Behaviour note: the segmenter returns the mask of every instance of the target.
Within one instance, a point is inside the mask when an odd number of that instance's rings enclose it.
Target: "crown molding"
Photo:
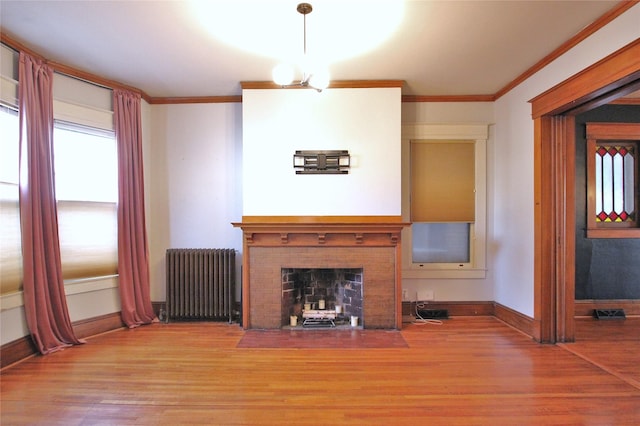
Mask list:
[[[404,80],[339,80],[335,81],[331,81],[327,89],[348,88],[382,88],[397,87],[401,88],[404,84]],[[273,82],[269,81],[243,81],[240,83],[242,90],[249,89],[307,89],[311,87],[305,86],[293,85],[284,87]]]
[[[496,100],[495,95],[402,95],[402,102],[410,103],[413,102],[492,102]]]
[[[189,97],[151,97],[148,101],[149,104],[187,104],[210,103],[242,103],[242,96],[238,95],[236,96],[211,96]]]

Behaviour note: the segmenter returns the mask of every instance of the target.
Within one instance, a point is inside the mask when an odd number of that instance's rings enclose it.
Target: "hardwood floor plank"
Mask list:
[[[376,348],[407,348],[408,346],[399,331],[392,330],[334,329],[298,329],[266,330],[247,330],[238,344],[238,348],[279,348],[318,349],[322,348],[329,349],[339,348],[344,349],[351,348],[355,349]]]
[[[323,423],[358,425],[417,425],[427,422],[451,425],[496,424],[636,424],[640,416],[640,389],[560,346],[540,345],[492,317],[455,317],[439,325],[409,325],[400,331],[405,347],[339,348],[335,336],[326,336],[325,347],[246,348],[238,347],[246,333],[239,326],[222,323],[183,323],[155,324],[134,329],[123,329],[89,339],[87,344],[45,356],[31,358],[1,371],[0,380],[2,402],[0,420],[3,425],[54,425],[145,424],[269,425]],[[324,334],[312,329],[304,338],[322,339]],[[626,369],[637,368],[637,361]]]
[[[576,342],[565,344],[560,346],[573,353],[640,389],[640,318],[636,317],[622,320],[599,320],[591,318],[576,318]]]

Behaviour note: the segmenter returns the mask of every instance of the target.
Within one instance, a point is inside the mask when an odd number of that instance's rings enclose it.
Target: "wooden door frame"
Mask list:
[[[640,81],[640,38],[531,100],[534,125],[534,304],[533,339],[543,343],[570,342],[575,340],[574,312],[575,305],[575,115],[607,103],[637,89]]]

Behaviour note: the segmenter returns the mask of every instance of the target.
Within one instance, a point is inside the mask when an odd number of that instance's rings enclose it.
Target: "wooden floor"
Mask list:
[[[285,348],[264,347],[238,347],[246,333],[237,326],[224,323],[187,323],[155,324],[131,330],[119,330],[89,339],[86,344],[43,357],[39,355],[4,369],[1,375],[1,425],[128,425],[132,424],[155,425],[207,424],[212,425],[502,425],[640,425],[640,319],[600,321],[588,319],[577,321],[578,343],[562,345],[540,345],[492,317],[454,317],[439,325],[409,325],[392,337],[388,348],[381,333],[376,347],[358,348],[356,344],[363,336],[347,330],[351,344],[343,349],[335,338],[323,348],[296,347],[290,342]],[[333,339],[309,329],[304,339]],[[405,344],[397,345],[399,336]]]

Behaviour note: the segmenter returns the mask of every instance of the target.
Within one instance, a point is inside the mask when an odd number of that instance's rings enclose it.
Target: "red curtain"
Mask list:
[[[141,115],[141,95],[124,90],[114,89],[114,110],[116,137],[118,149],[118,188],[119,192],[118,211],[118,262],[119,284],[121,299],[121,313],[123,322],[130,328],[158,321],[153,311],[150,299],[150,289],[148,251],[145,220],[142,142]]]
[[[83,343],[74,334],[68,312],[62,275],[59,241],[53,166],[53,95],[52,91],[53,69],[42,61],[21,52],[19,64],[20,157],[20,211],[21,219],[24,275],[23,284],[24,303],[27,325],[38,350],[44,355],[71,345]]]

